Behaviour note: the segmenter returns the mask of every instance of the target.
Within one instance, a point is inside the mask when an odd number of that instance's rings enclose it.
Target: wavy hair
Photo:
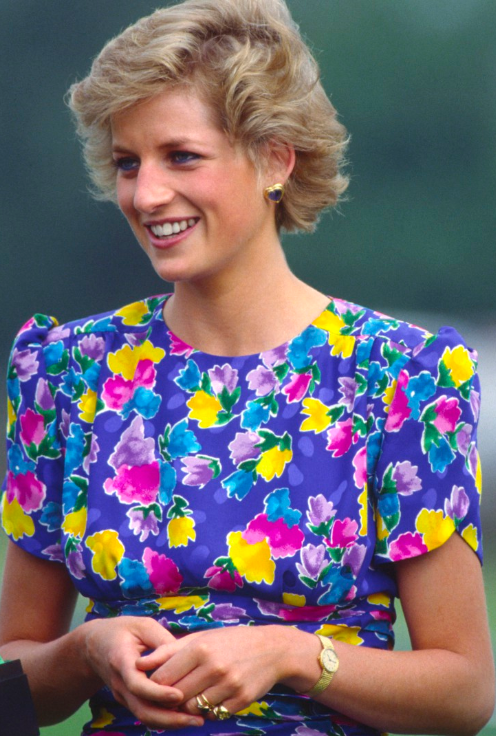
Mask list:
[[[318,66],[292,18],[284,0],[186,0],[179,4],[158,10],[137,22],[108,43],[94,61],[87,77],[71,86],[67,101],[75,117],[78,134],[82,141],[85,161],[94,186],[93,193],[98,199],[116,201],[116,173],[111,154],[111,118],[115,114],[170,87],[190,85],[213,107],[220,125],[233,143],[240,144],[259,171],[263,169],[264,153],[270,143],[291,144],[297,153],[295,167],[286,185],[286,195],[276,210],[277,226],[288,231],[313,230],[320,214],[324,209],[335,205],[349,183],[342,171],[347,134],[321,84]]]

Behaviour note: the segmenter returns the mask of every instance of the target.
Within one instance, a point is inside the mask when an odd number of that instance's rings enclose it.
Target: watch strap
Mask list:
[[[327,670],[322,664],[320,654],[319,661],[322,667],[322,672],[320,678],[310,691],[306,693],[309,697],[313,697],[321,693],[328,687],[332,680],[337,669],[337,667],[332,671]],[[335,649],[330,638],[317,634],[316,635],[320,640],[322,645],[322,649],[332,649],[335,653]]]

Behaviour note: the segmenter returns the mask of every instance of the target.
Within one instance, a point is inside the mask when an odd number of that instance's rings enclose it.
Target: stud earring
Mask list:
[[[275,184],[275,185],[264,188],[264,197],[269,201],[279,204],[284,196],[284,186],[279,183]]]

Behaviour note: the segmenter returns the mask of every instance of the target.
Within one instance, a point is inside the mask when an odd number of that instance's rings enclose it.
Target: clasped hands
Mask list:
[[[86,641],[86,660],[92,670],[112,691],[117,701],[129,709],[141,722],[152,728],[172,729],[203,725],[204,721],[199,704],[206,702],[213,706],[221,705],[232,714],[239,712],[264,695],[277,683],[292,675],[288,641],[291,631],[281,626],[233,626],[192,633],[177,639],[152,618],[123,616],[115,619],[93,621],[89,625]],[[216,717],[209,712],[207,718]]]

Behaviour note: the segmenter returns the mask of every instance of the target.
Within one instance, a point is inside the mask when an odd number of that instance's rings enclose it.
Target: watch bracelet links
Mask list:
[[[338,664],[333,672],[329,672],[322,666],[322,672],[320,677],[316,684],[308,691],[304,694],[310,697],[313,697],[323,692],[330,684],[337,669]],[[322,645],[322,649],[332,649],[335,653],[335,650],[330,637],[326,637],[318,634],[314,634],[320,639]],[[320,657],[319,658],[319,664],[321,664]]]

